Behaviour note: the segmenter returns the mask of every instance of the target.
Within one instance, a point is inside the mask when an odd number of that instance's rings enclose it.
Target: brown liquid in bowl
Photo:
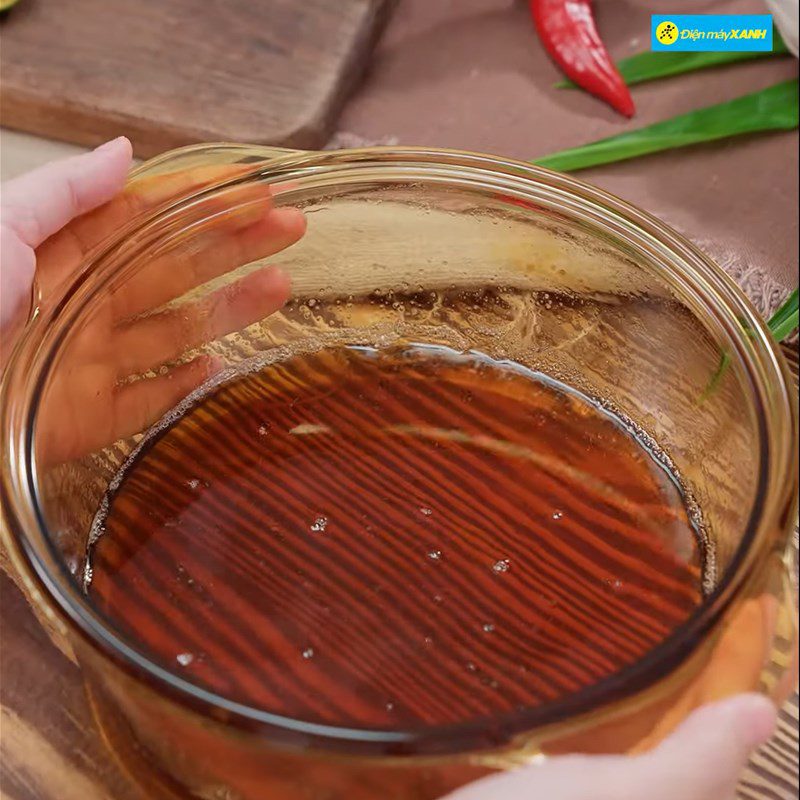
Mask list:
[[[638,660],[688,617],[701,600],[702,550],[676,479],[630,427],[573,389],[515,365],[418,345],[397,351],[339,348],[296,357],[225,384],[148,444],[129,468],[110,505],[105,532],[93,549],[90,598],[135,646],[183,677],[231,699],[286,716],[338,725],[390,728],[453,723],[554,701],[597,682]]]

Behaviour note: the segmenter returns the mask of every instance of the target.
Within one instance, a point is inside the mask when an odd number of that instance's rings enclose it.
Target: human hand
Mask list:
[[[757,693],[737,696],[702,708],[695,712],[668,738],[652,751],[636,756],[565,756],[553,758],[541,765],[523,768],[480,780],[449,795],[442,800],[645,800],[733,800],[739,775],[752,751],[769,738],[775,725],[775,708],[769,700]]]
[[[78,457],[145,429],[221,367],[216,357],[194,352],[204,344],[266,317],[284,304],[290,291],[287,275],[272,267],[262,267],[188,300],[180,300],[200,286],[289,246],[303,235],[306,223],[300,210],[273,208],[268,188],[248,186],[234,189],[226,199],[236,210],[214,209],[218,214],[140,265],[133,275],[107,284],[92,316],[75,333],[55,376],[46,412],[39,419],[46,451],[39,456],[51,464]],[[36,285],[39,310],[47,311],[62,295],[65,287],[73,282],[92,251],[138,216],[216,181],[234,176],[239,167],[204,168],[143,179],[122,191],[131,160],[130,143],[120,138],[90,153],[46,166],[2,186],[2,314],[3,364],[30,313],[32,291]]]
[[[0,332],[2,339],[0,366],[4,367],[31,309],[34,278],[36,267],[36,249],[75,218],[103,204],[121,191],[131,162],[131,147],[127,140],[121,138],[110,142],[83,156],[52,163],[3,184],[0,194],[0,306]]]

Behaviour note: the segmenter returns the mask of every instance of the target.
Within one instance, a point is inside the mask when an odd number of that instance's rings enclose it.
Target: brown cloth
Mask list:
[[[533,27],[525,0],[401,0],[376,50],[368,76],[346,107],[338,127],[369,141],[459,148],[530,159],[727,100],[798,76],[798,63],[793,57],[772,57],[670,78],[632,88],[637,114],[630,122],[585,92],[553,89],[561,74],[548,58]],[[581,172],[579,176],[647,210],[682,232],[736,276],[764,272],[783,287],[797,286],[798,232],[798,140],[796,131],[753,135],[646,157]],[[616,60],[649,48],[650,13],[767,13],[761,0],[595,0],[594,6],[601,35]],[[350,137],[337,137],[346,146]]]

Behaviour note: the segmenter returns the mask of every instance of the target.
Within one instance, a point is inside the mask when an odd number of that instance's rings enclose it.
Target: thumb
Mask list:
[[[655,750],[637,757],[613,756],[570,756],[554,758],[538,766],[528,767],[478,781],[448,796],[445,800],[609,800],[726,800],[733,797],[738,778],[751,752],[768,738],[775,724],[776,711],[771,702],[762,696],[753,694],[740,696],[700,709]]]
[[[668,796],[690,800],[721,800],[733,797],[739,776],[752,752],[769,738],[776,723],[776,708],[766,697],[754,693],[739,696],[704,707],[693,714],[667,739],[656,749],[640,757],[638,766],[642,773],[656,780],[668,781],[672,793]]]
[[[0,199],[3,226],[17,235],[23,244],[35,249],[47,238],[58,231],[74,218],[108,201],[122,189],[130,166],[132,154],[130,142],[125,137],[119,137],[88,153],[48,164],[3,184]]]

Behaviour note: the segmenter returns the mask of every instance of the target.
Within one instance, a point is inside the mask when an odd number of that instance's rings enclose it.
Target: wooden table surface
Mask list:
[[[97,732],[87,700],[78,668],[52,645],[16,586],[5,574],[0,573],[0,715],[0,799],[5,800],[159,800],[147,797],[126,776]]]

